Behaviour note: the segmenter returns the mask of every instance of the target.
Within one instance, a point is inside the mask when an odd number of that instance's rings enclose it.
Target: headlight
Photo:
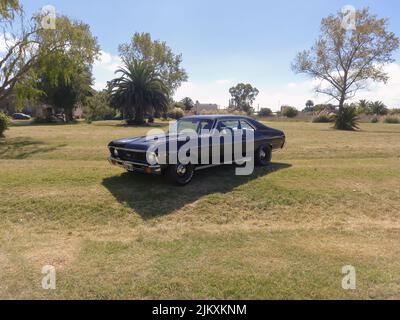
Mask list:
[[[118,150],[116,149],[113,150],[113,155],[116,157],[120,156],[119,155]]]
[[[153,152],[147,152],[146,155],[147,162],[151,165],[155,165],[158,164],[158,159],[157,155]]]

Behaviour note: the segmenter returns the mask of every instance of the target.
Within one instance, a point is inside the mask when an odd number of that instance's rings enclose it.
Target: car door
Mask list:
[[[212,164],[212,136],[211,132],[214,122],[213,120],[203,120],[199,122],[198,130],[198,134],[199,138],[198,145],[199,146],[198,153],[198,164],[201,165],[207,165]],[[202,156],[202,155],[203,150],[204,151],[204,156]],[[206,150],[205,150],[207,147],[208,151],[208,154]]]
[[[234,158],[234,136],[240,128],[240,124],[239,119],[226,119],[222,120],[218,120],[217,129],[221,134],[220,141],[220,147],[221,163],[231,163]],[[225,152],[229,152],[231,154],[225,154]],[[228,151],[231,150],[231,152]]]
[[[240,128],[242,131],[242,156],[244,157],[248,157],[252,155],[246,155],[247,145],[249,143],[253,144],[251,150],[256,150],[257,146],[256,145],[256,131],[254,127],[246,120],[241,118],[240,123]],[[247,137],[253,137],[252,139]],[[248,134],[248,131],[252,131],[250,132]]]

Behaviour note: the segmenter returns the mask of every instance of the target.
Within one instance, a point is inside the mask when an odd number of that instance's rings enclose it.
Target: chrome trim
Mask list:
[[[151,165],[144,163],[135,162],[123,160],[118,159],[111,157],[109,157],[108,160],[111,164],[113,164],[112,161],[119,163],[117,164],[123,166],[123,164],[134,165],[138,166],[147,167],[153,169],[159,169],[162,167],[159,165]]]
[[[216,164],[202,165],[200,164],[196,166],[195,171],[197,171],[214,167],[225,165],[229,165],[234,164],[238,162],[249,162],[253,160],[249,157],[246,157],[238,160],[225,162],[223,163]]]
[[[118,147],[110,146],[107,148],[111,149],[112,148],[118,150],[133,152],[143,153],[147,153],[147,150],[131,149]]]
[[[245,119],[244,118],[242,119],[241,117],[240,122],[242,122],[242,121],[246,123],[255,131],[257,130],[255,126],[250,123]],[[242,128],[241,128],[242,130],[244,129]],[[241,124],[240,125],[241,127]]]
[[[196,167],[195,170],[196,171],[202,170],[214,167],[220,166],[223,164],[213,164],[211,165],[201,165]]]

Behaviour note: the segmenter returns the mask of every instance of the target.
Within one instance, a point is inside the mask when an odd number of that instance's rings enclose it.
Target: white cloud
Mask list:
[[[387,84],[381,83],[370,83],[370,90],[359,91],[355,99],[355,100],[364,99],[375,101],[378,100],[382,101],[388,106],[392,108],[396,107],[396,109],[400,107],[400,63],[391,63],[384,68],[389,76],[389,80]]]
[[[107,84],[107,82],[115,78],[115,72],[122,64],[120,57],[111,54],[104,51],[100,51],[100,56],[95,62],[93,68],[93,72],[95,80],[93,87],[97,90],[101,90],[105,88]]]
[[[233,80],[226,79],[223,79],[215,81],[216,84],[221,85],[232,84],[233,82]]]
[[[194,101],[198,100],[202,103],[213,103],[217,104],[222,107],[227,106],[230,98],[229,89],[231,87],[231,83],[226,81],[222,82],[220,80],[216,80],[209,83],[203,84],[191,82],[190,81],[182,84],[175,94],[174,99],[179,101],[185,97],[191,97]]]

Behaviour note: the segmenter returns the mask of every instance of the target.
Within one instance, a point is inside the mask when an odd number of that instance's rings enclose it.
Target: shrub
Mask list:
[[[4,135],[4,133],[8,128],[10,124],[10,119],[7,115],[2,112],[0,112],[0,137],[3,137]]]
[[[378,123],[379,121],[379,120],[378,116],[373,116],[371,119],[371,123]]]
[[[178,120],[183,117],[184,117],[184,111],[180,108],[174,108],[173,110],[168,113],[168,117],[169,117],[173,119]]]
[[[335,123],[334,128],[340,130],[354,130],[359,128],[358,125],[359,118],[358,117],[356,108],[351,106],[345,106],[334,115],[334,119]]]
[[[297,116],[298,115],[298,111],[297,109],[293,107],[287,106],[288,107],[284,107],[282,111],[282,115],[289,118],[293,118]]]
[[[317,113],[313,116],[312,121],[314,123],[329,123],[334,121],[334,115],[327,110],[323,110],[318,113]]]
[[[317,104],[319,105],[315,105],[313,109],[314,109],[314,112],[320,112],[326,110],[330,112],[335,112],[336,108],[334,105],[330,104]]]
[[[384,119],[384,122],[390,124],[400,124],[400,116],[392,115],[388,116],[387,115]]]
[[[272,110],[269,108],[261,108],[258,114],[259,117],[268,117],[272,115]]]
[[[400,115],[400,108],[394,108],[396,109],[391,109],[390,111],[390,115]]]

